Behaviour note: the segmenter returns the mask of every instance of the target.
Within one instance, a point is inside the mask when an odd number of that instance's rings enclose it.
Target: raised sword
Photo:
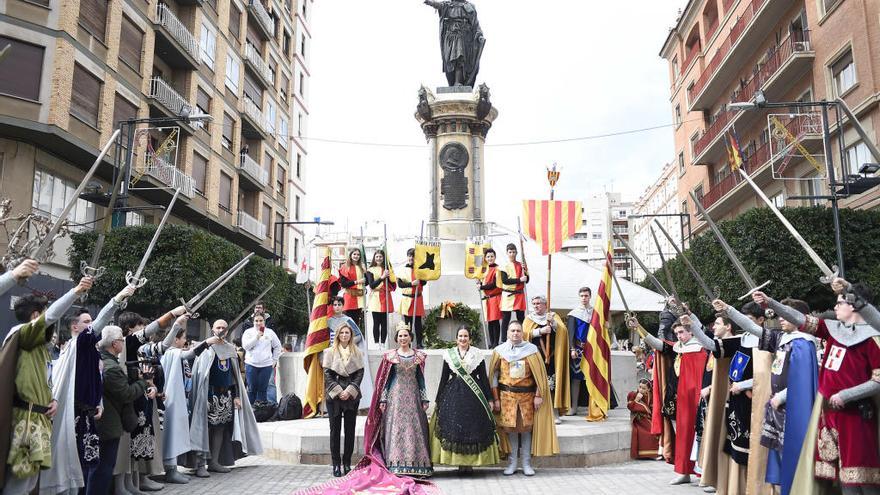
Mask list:
[[[655,217],[654,221],[656,225],[664,235],[678,255],[683,261],[688,269],[703,291],[708,300],[709,303],[717,298],[717,290],[713,291],[697,271],[690,261],[676,244],[671,236]]]

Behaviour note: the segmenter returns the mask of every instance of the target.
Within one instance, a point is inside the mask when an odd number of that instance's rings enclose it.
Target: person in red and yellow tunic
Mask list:
[[[500,307],[502,315],[502,331],[505,332],[514,312],[517,320],[522,323],[525,318],[526,306],[525,285],[529,280],[527,265],[516,261],[517,249],[516,244],[510,243],[506,247],[508,262],[497,273],[495,286],[501,288],[502,292]]]
[[[348,258],[339,268],[339,284],[344,288],[344,311],[360,328],[364,328],[364,311],[366,303],[365,292],[365,282],[366,284],[365,271],[360,250],[356,248],[352,248],[349,253]]]
[[[388,314],[394,311],[391,293],[397,288],[396,279],[387,267],[384,250],[377,250],[374,254],[371,264],[366,273],[366,282],[371,291],[367,305],[367,309],[371,312],[373,321],[373,333],[374,343],[386,345],[388,327],[387,329]]]
[[[484,251],[484,257],[488,265],[488,267],[482,278],[477,280],[476,282],[483,294],[482,299],[484,307],[484,314],[487,322],[489,337],[489,348],[493,348],[500,344],[501,340],[501,325],[502,315],[501,310],[502,288],[497,284],[499,273],[498,266],[495,262],[496,258],[496,253],[494,249],[489,248]]]
[[[406,323],[415,332],[415,348],[420,349],[424,348],[423,318],[425,314],[423,297],[424,293],[424,288],[428,281],[416,279],[414,267],[414,261],[415,249],[411,248],[407,250],[407,262],[406,267],[408,272],[406,277],[398,277],[397,284],[401,288],[402,296],[400,303],[400,313],[403,317]]]
[[[637,391],[630,392],[627,397],[627,406],[630,411],[632,428],[630,455],[632,459],[654,459],[657,454],[659,442],[659,435],[651,435],[652,403],[651,384],[649,380],[640,379]]]

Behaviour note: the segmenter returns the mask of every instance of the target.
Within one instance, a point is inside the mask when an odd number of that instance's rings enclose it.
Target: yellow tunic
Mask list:
[[[550,312],[555,323],[555,342],[553,348],[549,350],[549,358],[554,364],[556,372],[555,390],[553,394],[553,407],[561,411],[567,411],[570,407],[570,382],[569,363],[570,359],[569,334],[566,326],[562,319],[554,312]],[[524,340],[532,343],[532,337],[538,326],[531,318],[526,317],[523,327],[524,331]]]

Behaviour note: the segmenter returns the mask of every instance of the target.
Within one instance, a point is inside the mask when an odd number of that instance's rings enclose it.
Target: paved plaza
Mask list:
[[[472,476],[459,476],[456,470],[440,469],[432,480],[446,493],[452,495],[567,494],[587,493],[594,495],[648,494],[655,495],[702,494],[702,490],[694,486],[668,486],[668,482],[674,475],[671,466],[661,462],[651,461],[639,461],[621,464],[581,469],[541,469],[535,477],[528,478],[519,473],[512,477],[503,476],[500,469],[477,470]],[[212,474],[210,479],[193,479],[188,485],[166,485],[166,489],[158,493],[162,495],[195,495],[225,493],[252,495],[286,495],[298,488],[314,485],[329,479],[329,466],[288,465],[262,457],[253,457],[241,460],[231,474]]]

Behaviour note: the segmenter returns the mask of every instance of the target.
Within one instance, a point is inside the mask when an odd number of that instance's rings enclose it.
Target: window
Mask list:
[[[702,183],[701,185],[700,185],[694,189],[694,194],[697,199],[701,201],[704,196],[704,191]]]
[[[302,157],[298,152],[296,159],[296,175],[297,179],[301,179],[302,165]]]
[[[271,154],[267,152],[264,152],[263,168],[266,173],[266,178],[271,178],[272,168],[273,159]]]
[[[776,208],[781,208],[785,206],[785,204],[784,191],[782,191],[777,194],[771,197],[771,201]]]
[[[288,136],[289,128],[288,120],[283,116],[279,118],[279,128],[277,136],[279,143],[286,150],[289,138]]]
[[[3,64],[4,69],[0,71],[0,93],[28,99],[35,101],[39,100],[40,86],[44,53],[45,49],[41,46],[33,45],[0,35],[0,49],[8,47]]]
[[[100,106],[101,81],[96,77],[76,63],[74,67],[71,103],[70,110],[71,115],[94,127],[98,127],[98,114]]]
[[[302,7],[303,19],[307,18],[307,4],[308,0],[303,0]]]
[[[295,260],[299,260],[299,239],[297,238],[298,239],[294,239],[294,258]]]
[[[227,53],[227,58],[225,78],[225,86],[237,95],[239,90],[240,68],[240,62],[231,54]]]
[[[196,106],[199,113],[205,115],[210,115],[211,105],[211,98],[209,94],[200,87],[197,87],[197,91]],[[202,128],[206,133],[210,134],[210,125],[203,125]]]
[[[802,194],[805,196],[817,196],[822,194],[823,190],[823,178],[814,175],[812,176],[802,182]],[[809,206],[816,206],[820,205],[820,199],[816,198],[805,198],[805,204]]]
[[[678,156],[678,162],[679,176],[684,175],[685,171],[685,167],[684,154],[683,152],[680,152]]]
[[[222,136],[222,146],[226,149],[231,151],[233,146],[233,141],[234,129],[235,123],[233,118],[229,114],[224,112],[224,116]]]
[[[290,83],[290,79],[286,74],[282,73],[281,75],[280,96],[282,102],[288,102],[288,90]]]
[[[219,208],[228,213],[231,212],[232,178],[224,172],[221,171],[220,175],[219,192]]]
[[[300,214],[301,198],[297,195],[295,198],[295,203],[294,220],[299,221],[300,219]]]
[[[835,62],[831,66],[831,70],[834,83],[834,89],[837,96],[842,95],[856,84],[856,72],[851,49]]]
[[[696,132],[691,136],[690,141],[690,149],[691,153],[692,161],[695,161],[696,156],[696,152],[695,150],[696,144],[699,139],[699,132]]]
[[[687,87],[687,94],[689,95],[692,93],[695,83],[692,81]]]
[[[677,56],[676,56],[672,59],[673,81],[677,81],[680,71],[679,64]]]
[[[257,107],[261,106],[262,102],[262,90],[250,73],[246,71],[244,75],[244,96],[256,104]]]
[[[119,53],[119,59],[137,73],[141,73],[142,48],[143,44],[144,34],[127,16],[122,16]]]
[[[192,175],[195,183],[194,185],[197,193],[203,196],[205,195],[206,183],[207,178],[208,160],[198,153],[193,153],[193,168]]]
[[[72,200],[78,183],[59,178],[44,170],[37,168],[34,177],[32,207],[33,212],[48,217],[53,220],[59,217],[67,203]],[[76,231],[93,230],[96,217],[95,205],[82,199],[77,199],[76,203],[66,218],[74,224],[72,228]]]
[[[687,200],[683,200],[682,203],[681,210],[683,214],[687,214],[689,213],[688,202]]]
[[[206,3],[211,6],[211,7],[216,13],[217,9],[217,4],[216,0],[206,0]]]
[[[200,49],[201,61],[213,71],[216,58],[216,33],[209,24],[203,22],[201,26]],[[230,73],[229,61],[230,57],[227,54],[227,78]],[[237,82],[237,76],[234,80]]]
[[[270,206],[263,202],[262,215],[262,220],[267,233],[271,237],[273,236],[272,227],[272,210]]]
[[[112,124],[114,128],[119,127],[119,122],[131,120],[137,118],[138,107],[130,102],[119,94],[117,93],[114,100],[114,105],[113,120]]]
[[[675,107],[674,112],[674,122],[676,126],[681,125],[682,121],[680,104],[679,106],[678,103]]]
[[[280,164],[276,164],[276,170],[275,181],[276,191],[281,197],[285,196],[286,175],[286,171]]]
[[[846,149],[847,168],[845,170],[845,174],[857,174],[862,165],[873,162],[867,146],[864,142],[860,141],[859,142],[849,146]]]
[[[228,25],[230,34],[235,40],[239,40],[241,32],[241,12],[236,6],[233,2],[230,2],[230,10],[229,25]]]
[[[824,8],[824,12],[826,13],[838,4],[841,0],[822,0],[822,3]]]
[[[125,219],[125,226],[141,226],[145,224],[145,219],[143,215],[139,213],[129,211],[131,212],[126,212]]]
[[[284,226],[280,225],[284,220],[282,215],[276,212],[275,217],[275,225],[273,225],[272,233],[274,237],[277,232],[281,235],[282,242],[284,236],[285,230]],[[279,230],[279,226],[281,227]],[[283,252],[282,255],[283,257]]]
[[[266,125],[270,134],[275,133],[277,114],[277,108],[274,101],[271,97],[266,100],[265,119]]]
[[[302,74],[301,72],[299,75],[299,92],[301,96],[305,97],[304,92],[305,81],[303,72]]]
[[[601,240],[602,238],[602,234],[598,232],[594,232],[591,234],[591,238],[595,240]]]
[[[300,54],[302,55],[303,59],[305,59],[306,45],[306,38],[304,34],[301,37]]]
[[[108,0],[83,0],[80,2],[79,19],[79,25],[100,41],[104,42],[105,38],[106,24],[108,5]]]
[[[298,127],[297,132],[300,139],[303,135],[303,119],[302,114],[298,114],[297,116],[298,120]]]
[[[283,32],[283,52],[286,57],[290,58],[291,54],[291,36],[286,29]]]

